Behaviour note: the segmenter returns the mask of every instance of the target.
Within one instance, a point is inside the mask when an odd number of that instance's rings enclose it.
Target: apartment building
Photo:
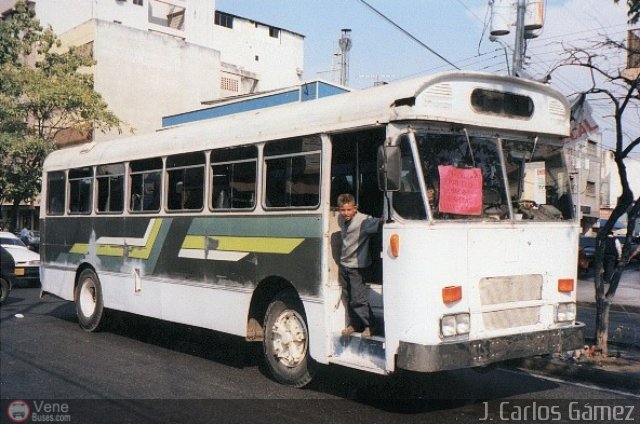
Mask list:
[[[228,97],[270,90],[300,84],[303,67],[304,35],[245,18],[215,10],[215,0],[29,0],[43,26],[50,24],[65,45],[83,46],[85,52],[97,61],[93,71],[96,91],[100,93],[114,112],[138,133],[154,131],[161,127],[161,117],[203,107],[201,103]],[[15,5],[15,0],[0,0],[0,13],[7,13]],[[92,134],[93,140],[102,141],[119,136],[114,132],[109,134]],[[70,142],[77,142],[77,134],[67,134]]]
[[[101,94],[113,112],[126,123],[123,134],[127,136],[131,128],[138,134],[160,130],[163,117],[206,107],[202,104],[246,94],[269,91],[300,84],[303,66],[304,35],[216,10],[214,0],[28,0],[42,26],[50,25],[66,46],[79,46],[98,63],[92,69],[95,90]],[[121,136],[117,132],[80,134],[72,130],[58,132],[60,145],[92,141],[105,141]],[[21,205],[18,214],[18,228],[38,229],[39,200],[31,204]],[[0,0],[0,19],[10,15],[17,0]],[[8,214],[10,205],[0,205],[0,223]]]
[[[596,223],[600,216],[601,168],[601,153],[602,133],[592,114],[592,110],[585,96],[580,96],[572,101],[571,120],[571,135],[564,140],[564,147],[568,163],[574,208],[580,219],[583,232],[587,231]]]

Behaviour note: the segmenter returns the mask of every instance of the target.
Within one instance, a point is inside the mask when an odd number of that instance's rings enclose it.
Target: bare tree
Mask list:
[[[551,73],[562,67],[577,67],[586,71],[590,78],[590,86],[580,93],[587,96],[603,96],[610,101],[612,119],[615,125],[615,149],[613,153],[623,192],[618,198],[615,206],[606,224],[599,229],[596,239],[596,250],[594,280],[595,289],[596,313],[595,348],[608,356],[608,339],[609,313],[622,275],[632,253],[632,237],[636,218],[640,215],[640,197],[635,198],[629,184],[625,160],[640,143],[640,135],[630,133],[634,127],[625,128],[625,121],[630,114],[637,122],[640,103],[640,72],[628,72],[621,63],[612,63],[612,58],[627,57],[627,53],[640,53],[630,52],[624,41],[617,41],[607,38],[585,47],[564,46],[565,58],[561,63],[554,67]],[[628,219],[628,227],[620,261],[616,265],[607,290],[603,276],[605,251],[607,239],[615,224],[626,212]]]

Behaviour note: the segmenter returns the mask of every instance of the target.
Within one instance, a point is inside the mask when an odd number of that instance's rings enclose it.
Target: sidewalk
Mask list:
[[[625,312],[640,313],[640,264],[636,263],[629,266],[623,273],[614,298],[612,306],[612,310]],[[591,306],[595,308],[595,289],[593,279],[593,271],[587,273],[581,273],[577,289],[577,301],[579,306]],[[609,285],[605,285],[606,291]]]
[[[513,364],[531,371],[554,375],[564,379],[582,382],[632,393],[640,395],[640,265],[634,264],[625,270],[615,295],[610,314],[609,347],[609,357],[589,356],[580,351],[576,354],[566,353],[543,357],[528,358]],[[592,272],[588,275],[582,274],[577,286],[578,320],[586,324],[584,335],[586,345],[592,344],[595,325],[595,291]]]

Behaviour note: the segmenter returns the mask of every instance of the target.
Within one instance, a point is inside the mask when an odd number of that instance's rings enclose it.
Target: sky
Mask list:
[[[305,36],[304,80],[318,79],[333,80],[336,74],[333,70],[342,28],[351,28],[352,47],[349,54],[349,87],[366,88],[378,81],[390,82],[415,76],[454,69],[452,66],[407,36],[377,15],[359,0],[216,0],[216,9],[299,33]],[[489,41],[488,0],[365,0],[372,6],[387,16],[447,60],[462,69],[504,74],[508,72],[506,57],[511,65],[513,39],[509,36],[502,38],[502,43]],[[542,79],[561,58],[562,44],[583,45],[603,35],[622,41],[626,40],[627,22],[625,0],[615,5],[613,0],[545,0],[545,25],[539,37],[528,42],[526,70],[534,79]],[[551,85],[567,96],[589,87],[590,80],[584,72],[564,69],[552,76]],[[607,102],[600,96],[589,101],[603,132],[603,143],[607,148],[613,146],[613,131]],[[640,116],[636,115],[627,126],[636,138],[640,132]],[[608,58],[613,64],[626,62],[626,58],[621,56]],[[639,151],[633,157],[640,159]]]

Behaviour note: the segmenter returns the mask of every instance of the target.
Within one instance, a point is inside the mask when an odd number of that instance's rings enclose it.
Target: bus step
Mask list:
[[[385,359],[385,341],[383,337],[373,336],[366,338],[361,337],[361,333],[353,333],[349,336],[344,336],[337,334],[333,336],[333,357],[330,362],[337,364],[383,374],[386,374]]]

